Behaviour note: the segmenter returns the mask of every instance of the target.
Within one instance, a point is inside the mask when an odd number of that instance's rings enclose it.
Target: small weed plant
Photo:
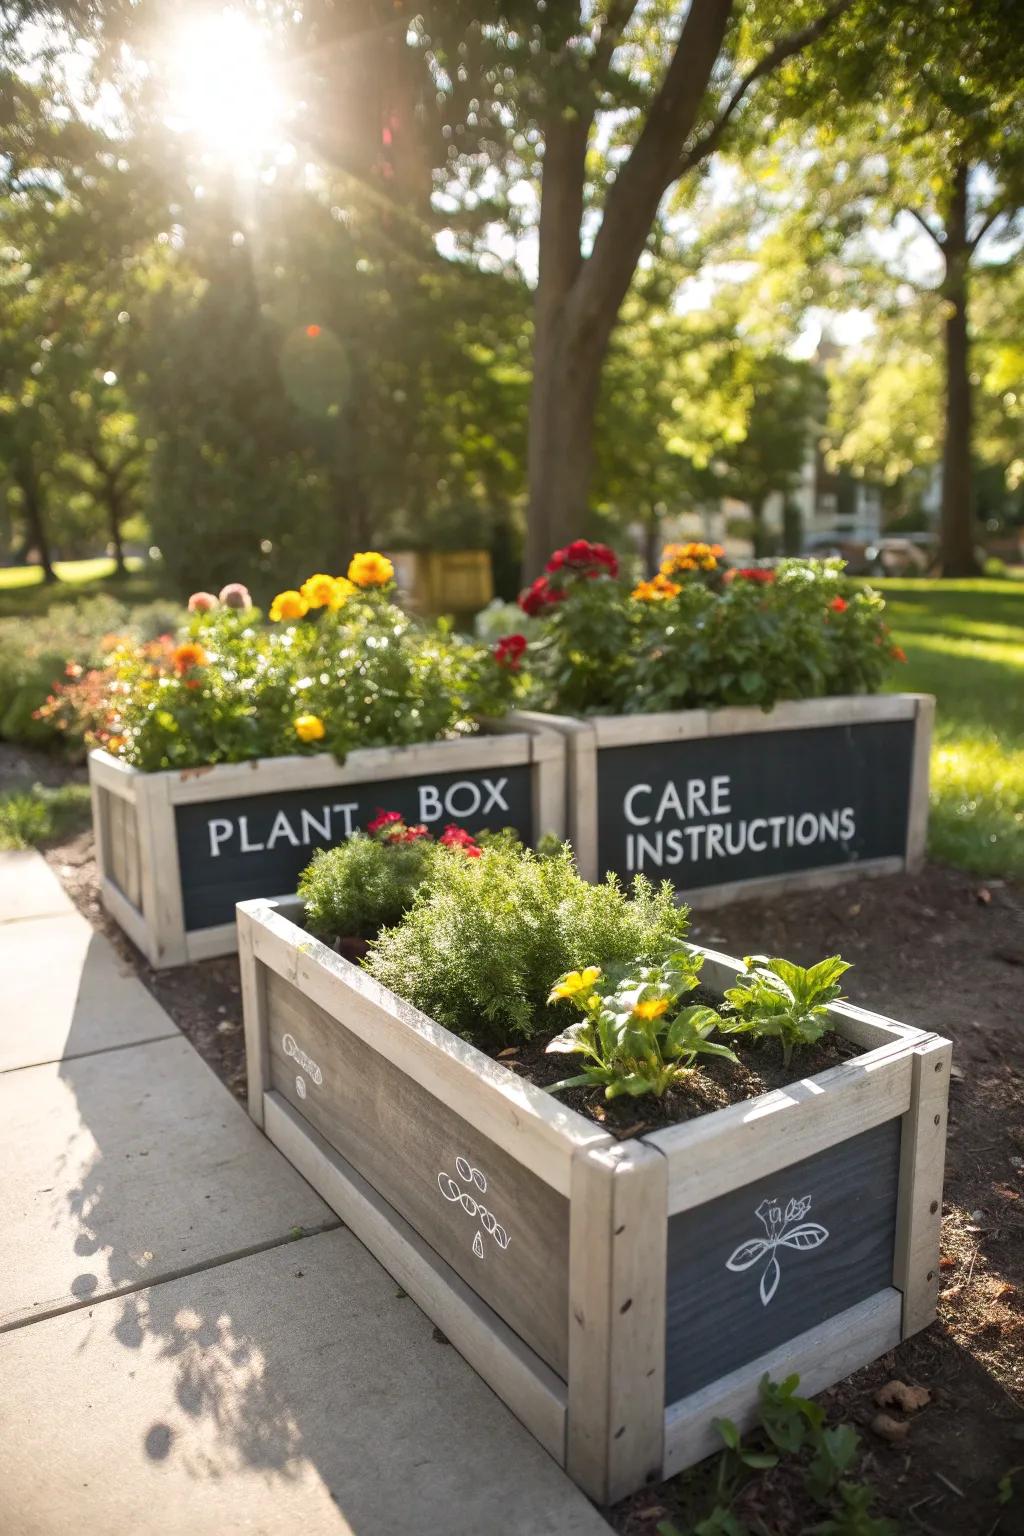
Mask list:
[[[868,1485],[851,1481],[848,1476],[857,1461],[860,1445],[858,1432],[849,1424],[827,1426],[821,1406],[799,1394],[799,1377],[795,1374],[776,1384],[765,1375],[759,1386],[759,1432],[753,1444],[745,1444],[734,1422],[723,1418],[714,1423],[725,1445],[715,1481],[713,1509],[684,1533],[671,1519],[657,1525],[659,1536],[753,1536],[749,1527],[732,1509],[749,1475],[781,1468],[799,1473],[805,1493],[822,1512],[823,1520],[807,1528],[808,1536],[899,1536],[896,1527],[888,1520],[871,1514],[876,1492]]]

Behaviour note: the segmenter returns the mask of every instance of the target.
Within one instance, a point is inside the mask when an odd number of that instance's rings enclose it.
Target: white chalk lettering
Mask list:
[[[852,839],[856,834],[855,814],[853,808],[847,807],[840,812],[840,826],[841,836],[844,841]]]
[[[483,807],[483,814],[489,813],[493,806],[508,813],[509,807],[504,796],[504,791],[508,783],[508,777],[495,781],[485,778],[483,782],[488,798]]]
[[[699,806],[700,814],[706,817],[709,813],[704,799],[705,789],[703,781],[699,780],[688,780],[687,785],[687,817],[692,820],[696,814],[696,810]]]
[[[305,808],[301,810],[302,840],[303,845],[307,846],[312,842],[314,831],[325,842],[329,842],[331,838],[331,812],[329,807],[325,805],[322,809],[323,822],[318,821],[311,811]]]
[[[265,851],[264,843],[252,843],[249,838],[248,823],[248,817],[244,815],[238,818],[240,837],[240,852],[247,853]]]
[[[754,842],[754,829],[759,828],[767,831],[767,823],[765,819],[761,818],[755,818],[748,823],[747,830],[747,838],[748,844],[751,850],[757,852],[765,851],[767,844],[766,839],[759,842]]]
[[[669,780],[666,784],[657,808],[655,820],[659,825],[664,819],[668,811],[672,810],[681,821],[685,815],[674,781]]]
[[[650,824],[652,818],[649,816],[643,817],[636,814],[633,808],[634,798],[639,794],[652,794],[652,786],[648,784],[639,784],[633,786],[627,793],[624,800],[624,813],[628,821],[635,826],[644,826]]]
[[[230,819],[215,818],[207,822],[210,841],[210,857],[216,857],[220,855],[220,844],[232,836],[233,824]]]
[[[797,819],[795,832],[797,843],[801,846],[809,846],[818,839],[819,831],[818,817],[811,813],[804,813]]]
[[[276,815],[269,834],[266,845],[267,850],[272,849],[283,836],[295,847],[300,847],[300,841],[290,823],[284,810],[279,810]]]
[[[448,815],[453,817],[464,818],[475,815],[479,811],[482,801],[480,788],[471,781],[465,780],[456,782],[448,790],[445,796],[445,808]],[[460,806],[455,799],[457,795],[461,796],[468,794],[468,803],[464,806]]]
[[[354,831],[353,820],[353,814],[358,811],[358,802],[337,804],[332,805],[331,810],[332,815],[342,815],[344,822],[344,837],[351,837]]]
[[[419,785],[419,820],[423,823],[439,820],[444,815],[444,810],[437,787],[430,785]]]
[[[713,776],[711,781],[712,791],[712,814],[717,816],[729,814],[731,808],[729,803],[730,783],[730,777],[726,775]]]

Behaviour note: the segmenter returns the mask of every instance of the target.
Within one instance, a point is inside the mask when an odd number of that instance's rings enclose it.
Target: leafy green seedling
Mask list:
[[[736,985],[725,992],[726,1009],[721,1027],[727,1034],[746,1034],[756,1038],[779,1038],[782,1048],[784,1065],[788,1067],[794,1047],[816,1043],[830,1028],[827,1013],[828,1006],[840,998],[839,978],[851,967],[840,956],[832,956],[807,969],[780,958],[754,956],[745,958],[746,971],[738,976]]]

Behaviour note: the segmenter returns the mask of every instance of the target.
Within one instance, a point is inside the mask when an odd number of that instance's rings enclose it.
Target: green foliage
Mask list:
[[[654,965],[631,964],[603,970],[596,966],[562,975],[552,987],[548,1003],[571,1002],[584,1016],[583,1022],[571,1025],[546,1046],[549,1053],[582,1054],[588,1061],[582,1073],[551,1086],[551,1093],[577,1086],[602,1086],[608,1100],[624,1094],[634,1097],[650,1092],[658,1097],[689,1074],[698,1056],[708,1055],[735,1061],[732,1050],[707,1038],[722,1023],[715,1009],[700,1005],[680,1007],[681,998],[698,986],[703,957],[684,949],[677,949]]]
[[[131,608],[109,596],[94,596],[74,605],[57,603],[36,619],[0,619],[0,738],[31,744],[47,744],[63,735],[73,752],[82,746],[85,722],[61,720],[37,716],[54,689],[80,674],[98,668],[121,636],[142,643],[174,627],[181,621],[181,610],[173,604],[157,602]]]
[[[357,833],[339,846],[318,851],[299,878],[298,892],[305,906],[305,926],[315,935],[329,941],[341,937],[374,937],[382,929],[398,923],[411,905],[420,886],[431,874],[438,855],[450,859],[457,854],[440,848],[428,836],[407,836],[410,831],[402,822],[393,822],[371,833]]]
[[[832,1515],[812,1528],[811,1536],[899,1536],[898,1527],[887,1518],[872,1516],[870,1512],[875,1499],[874,1489],[868,1485],[841,1482],[838,1487],[839,1504]]]
[[[782,958],[745,957],[746,973],[739,976],[736,985],[725,992],[726,1007],[721,1027],[729,1035],[745,1035],[754,1039],[777,1038],[781,1042],[784,1065],[789,1064],[794,1048],[815,1043],[831,1028],[827,1012],[829,1005],[840,997],[840,978],[851,966],[838,956],[829,957],[806,969]]]
[[[72,784],[51,788],[37,784],[29,790],[14,790],[0,795],[0,850],[17,849],[49,843],[62,835],[78,832],[88,824],[90,809],[90,793],[88,785]]]
[[[145,771],[328,749],[341,760],[352,748],[411,744],[472,730],[476,714],[502,715],[514,692],[514,677],[483,647],[459,640],[443,622],[432,626],[414,620],[393,602],[391,587],[356,590],[342,582],[340,607],[322,607],[313,615],[263,626],[255,609],[220,608],[194,615],[182,646],[123,648],[115,657],[108,726],[114,752]]]
[[[501,1048],[518,1038],[530,1038],[544,1028],[543,1010],[552,978],[576,967],[655,960],[686,933],[687,915],[675,906],[669,884],[656,891],[642,876],[634,880],[628,896],[611,875],[601,884],[588,884],[577,875],[568,846],[549,858],[500,846],[485,847],[481,858],[450,861],[444,878],[422,887],[405,919],[376,940],[365,963],[372,975],[441,1024],[483,1048]]]
[[[685,571],[671,557],[663,562],[661,575],[632,589],[618,577],[559,571],[548,578],[549,597],[539,610],[540,638],[531,642],[527,655],[533,683],[532,703],[559,713],[638,713],[737,704],[771,707],[776,701],[878,691],[899,654],[891,645],[881,597],[842,576],[842,562],[786,560],[773,571],[724,573],[710,554],[713,571]]]

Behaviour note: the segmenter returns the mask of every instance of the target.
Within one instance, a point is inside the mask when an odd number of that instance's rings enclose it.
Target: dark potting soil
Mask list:
[[[608,1101],[602,1088],[577,1087],[557,1093],[557,1100],[597,1123],[620,1140],[695,1118],[817,1074],[857,1054],[859,1047],[831,1032],[814,1045],[796,1050],[788,1066],[783,1065],[781,1044],[775,1039],[756,1043],[714,1036],[716,1043],[728,1043],[739,1059],[737,1063],[709,1056],[697,1057],[697,1069],[659,1098],[649,1094],[636,1099],[625,1096]],[[553,1035],[549,1034],[496,1054],[501,1064],[542,1088],[581,1073],[585,1060],[581,1055],[546,1054],[546,1046]],[[701,988],[688,996],[687,1002],[716,1006],[719,1000]]]

